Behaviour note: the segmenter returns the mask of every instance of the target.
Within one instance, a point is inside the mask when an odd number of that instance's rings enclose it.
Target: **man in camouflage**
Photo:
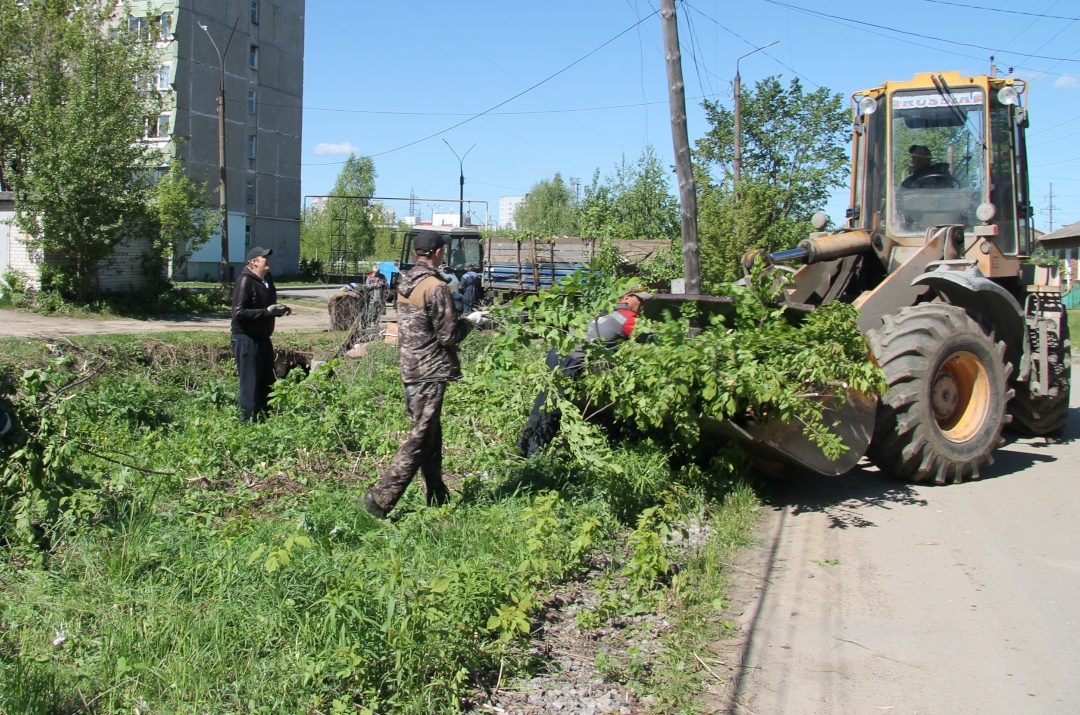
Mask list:
[[[475,312],[462,319],[454,306],[450,289],[436,269],[442,263],[445,247],[443,235],[430,231],[419,231],[414,235],[415,266],[401,276],[397,295],[398,335],[401,374],[404,385],[406,407],[411,419],[410,434],[376,484],[364,496],[364,507],[375,517],[384,518],[394,507],[418,471],[423,475],[428,505],[440,505],[449,501],[449,492],[442,478],[442,445],[441,412],[447,382],[461,378],[457,346],[477,323],[483,319],[483,313]]]

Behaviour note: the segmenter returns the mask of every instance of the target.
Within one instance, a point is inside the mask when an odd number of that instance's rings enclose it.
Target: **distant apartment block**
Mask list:
[[[151,84],[163,97],[161,114],[147,119],[146,141],[160,144],[167,156],[181,156],[191,177],[207,183],[214,207],[218,207],[219,158],[217,105],[221,73],[217,51],[224,53],[225,121],[229,262],[238,275],[248,246],[257,245],[273,249],[273,268],[279,276],[298,270],[301,203],[300,177],[305,1],[299,0],[157,0],[130,3],[129,28],[157,28],[158,71]],[[176,278],[216,280],[221,253],[220,235],[215,236],[182,266],[172,267]]]
[[[499,198],[499,217],[498,224],[499,228],[513,229],[517,228],[514,218],[515,213],[518,207],[524,200],[526,196],[510,196]]]

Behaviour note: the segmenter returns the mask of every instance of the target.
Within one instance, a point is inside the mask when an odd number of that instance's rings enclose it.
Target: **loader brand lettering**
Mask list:
[[[956,106],[981,106],[983,102],[983,93],[978,89],[965,92],[957,92],[944,96],[940,94],[896,95],[893,100],[893,107],[897,110],[904,110]]]

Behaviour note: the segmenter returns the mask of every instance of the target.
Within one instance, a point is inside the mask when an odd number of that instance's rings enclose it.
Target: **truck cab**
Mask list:
[[[416,226],[405,233],[402,241],[399,265],[401,271],[408,271],[415,263],[413,242],[417,234],[422,231],[439,233],[444,237],[447,246],[444,256],[443,271],[454,274],[459,280],[466,271],[466,266],[472,266],[475,271],[482,273],[484,262],[484,251],[483,240],[479,231],[473,228],[438,227],[428,226]]]

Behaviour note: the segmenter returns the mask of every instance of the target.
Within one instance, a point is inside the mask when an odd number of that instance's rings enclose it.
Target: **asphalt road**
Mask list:
[[[1079,371],[1074,366],[1070,417],[1065,439],[1056,443],[1041,439],[1016,440],[999,449],[995,463],[980,481],[944,487],[915,487],[887,479],[869,467],[841,477],[788,477],[776,485],[761,533],[761,547],[747,551],[737,568],[734,615],[745,640],[718,653],[730,681],[727,703],[718,709],[745,715],[856,714],[1080,713],[1080,410]]]

